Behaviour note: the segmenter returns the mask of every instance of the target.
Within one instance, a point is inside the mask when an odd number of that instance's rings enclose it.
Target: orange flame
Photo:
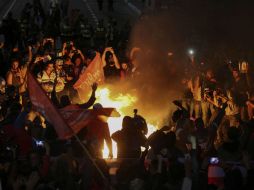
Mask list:
[[[111,94],[111,92],[109,88],[104,87],[97,90],[97,100],[96,102],[101,104],[104,107],[114,107],[121,115],[121,117],[115,118],[112,117],[107,120],[109,126],[110,134],[111,135],[115,132],[119,130],[121,130],[122,122],[123,117],[128,113],[125,112],[126,108],[130,108],[134,106],[134,104],[138,101],[137,97],[134,96],[130,94],[115,94],[114,92],[114,98]],[[104,149],[102,150],[103,154],[103,158],[108,158],[109,153],[109,149],[104,141]],[[147,136],[148,136],[155,131],[156,131],[156,126],[152,125],[153,124],[148,123],[148,132]],[[113,158],[117,158],[117,148],[116,143],[112,140]]]

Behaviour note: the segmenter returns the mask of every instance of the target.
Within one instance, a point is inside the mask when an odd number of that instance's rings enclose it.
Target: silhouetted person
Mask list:
[[[89,149],[94,157],[99,158],[103,158],[102,149],[103,151],[104,145],[104,139],[105,141],[107,146],[109,150],[109,155],[106,155],[111,158],[113,157],[112,150],[112,141],[110,137],[110,133],[109,128],[107,121],[107,118],[104,116],[97,116],[97,117],[93,119],[85,129],[85,140],[87,143]],[[103,107],[99,104],[95,104],[93,107],[94,110],[99,109],[100,109]]]
[[[87,109],[93,105],[96,100],[95,93],[97,89],[97,85],[95,82],[92,86],[92,93],[89,99],[86,103],[80,104],[73,104],[68,95],[63,95],[60,99],[60,103],[58,100],[56,96],[56,94],[55,90],[53,90],[51,99],[55,105],[56,106],[59,108],[70,109],[74,109],[78,108],[83,109]]]
[[[146,121],[142,116],[137,114],[138,112],[138,110],[136,109],[134,109],[134,115],[133,119],[134,127],[136,127],[136,129],[140,131],[142,134],[146,135],[148,133],[148,129]]]
[[[141,155],[141,146],[145,147],[147,138],[138,130],[133,126],[133,120],[131,117],[127,116],[126,115],[123,119],[122,126],[122,130],[116,132],[111,135],[112,139],[117,142],[118,153],[117,157],[120,158],[139,158]]]

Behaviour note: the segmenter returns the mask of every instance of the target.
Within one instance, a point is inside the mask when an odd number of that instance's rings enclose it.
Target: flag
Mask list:
[[[31,73],[28,70],[28,87],[30,99],[32,103],[34,108],[45,117],[47,121],[53,125],[57,134],[60,139],[65,139],[73,135],[73,131],[71,129],[60,114],[58,110],[53,104],[50,99],[46,94],[45,92],[38,83]]]
[[[59,110],[60,113],[65,120],[71,128],[76,135],[82,128],[92,124],[95,119],[96,121],[97,117],[98,116],[114,117],[118,117],[121,115],[114,109],[116,108],[107,108],[91,109],[85,110],[78,107],[80,106],[76,105],[69,105]]]
[[[78,92],[80,99],[83,101],[87,99],[87,94],[89,94],[91,87],[93,83],[103,84],[104,82],[104,73],[102,61],[99,53],[97,51],[95,57],[84,72],[85,73],[82,73],[77,81],[73,86]]]
[[[65,107],[61,109],[57,109],[41,87],[29,71],[28,73],[28,87],[29,91],[30,99],[35,109],[43,115],[49,123],[51,123],[56,131],[59,139],[67,139],[72,137],[73,135],[78,133],[81,129],[85,127],[98,116],[101,115],[109,117],[117,117],[121,115],[113,108],[103,108],[88,110],[81,109],[78,105],[70,105]]]
[[[92,114],[96,116],[100,116],[113,117],[119,117],[121,116],[119,112],[114,108],[98,108],[91,110]]]
[[[62,117],[68,125],[72,130],[74,134],[76,134],[83,128],[89,124],[96,116],[94,113],[89,110],[83,109],[82,109],[77,105],[70,105],[60,109],[59,110],[59,111]],[[66,134],[65,138],[67,138],[71,137],[70,135]]]
[[[49,98],[41,87],[36,80],[28,70],[28,88],[31,101],[36,110],[42,114],[54,127],[58,135],[59,139],[67,139],[71,137],[75,134],[88,124],[93,115],[92,112],[87,111],[89,110],[78,109],[78,105],[71,105],[66,107],[61,110],[59,110],[54,106]],[[100,169],[97,165],[93,160],[87,149],[83,146],[82,146],[85,153],[90,159],[92,164],[93,164],[103,179],[106,179],[104,175]],[[79,141],[81,145],[83,144]]]

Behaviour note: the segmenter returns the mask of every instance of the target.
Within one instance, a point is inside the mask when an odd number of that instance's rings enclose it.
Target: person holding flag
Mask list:
[[[93,105],[96,100],[95,93],[97,89],[97,83],[93,83],[92,87],[91,85],[92,91],[92,93],[89,99],[86,103],[80,104],[72,104],[72,103],[68,95],[65,95],[61,96],[60,101],[61,102],[58,102],[57,97],[55,95],[55,90],[52,97],[53,102],[58,106],[56,107],[64,108],[68,107],[68,109],[76,108],[83,109],[87,109]]]
[[[103,84],[104,82],[104,77],[103,64],[101,58],[100,53],[96,52],[93,53],[95,54],[93,58],[93,59],[89,64],[85,71],[81,74],[80,74],[79,78],[73,86],[74,89],[77,90],[79,97],[79,98],[81,101],[82,102],[87,99],[87,94],[90,90],[90,86],[95,83],[99,84]]]
[[[99,167],[98,167],[93,158],[83,143],[77,135],[82,129],[90,125],[99,115],[119,117],[119,113],[113,108],[100,108],[91,110],[83,109],[89,107],[94,104],[95,98],[95,92],[97,88],[97,84],[95,82],[92,86],[93,92],[92,90],[92,95],[90,99],[87,103],[79,105],[75,104],[71,104],[71,101],[66,101],[63,107],[59,109],[53,104],[52,99],[54,96],[51,99],[49,98],[38,82],[31,73],[29,70],[28,75],[28,86],[30,99],[34,109],[43,115],[48,122],[52,124],[60,140],[65,140],[73,138],[77,141],[82,148],[85,155],[90,159],[86,160],[93,166],[94,166],[98,173],[102,179],[107,185],[107,180],[105,176]],[[117,113],[115,116],[111,115],[115,113],[114,112]]]
[[[97,159],[102,159],[103,157],[102,151],[104,147],[104,140],[109,150],[108,158],[113,158],[112,145],[112,141],[110,135],[109,127],[107,121],[109,115],[105,113],[101,113],[101,114],[96,116],[79,134],[80,134],[82,141],[87,147],[93,157]],[[103,110],[104,109],[101,104],[97,103],[93,105],[93,111],[96,112],[99,110]]]

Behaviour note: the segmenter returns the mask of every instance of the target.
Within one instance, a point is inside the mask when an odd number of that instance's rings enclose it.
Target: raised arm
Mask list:
[[[28,46],[28,57],[27,66],[29,66],[29,65],[32,61],[33,56],[32,51],[32,47],[30,46]]]
[[[250,120],[253,118],[254,112],[253,114],[254,104],[250,101],[249,100],[246,102],[247,108],[248,116]]]
[[[85,109],[87,109],[93,105],[96,99],[95,94],[95,93],[97,89],[97,85],[98,87],[97,83],[94,83],[92,86],[92,93],[89,99],[86,103],[82,104],[79,104],[80,108]]]
[[[62,52],[63,57],[65,54],[65,50],[67,46],[66,42],[63,43]]]
[[[10,72],[8,72],[6,77],[6,81],[7,85],[12,85],[13,74]]]
[[[0,44],[0,48],[1,50],[4,46],[4,43],[2,41]]]
[[[106,62],[105,57],[106,57],[106,53],[108,50],[108,48],[105,48],[103,54],[102,55],[102,59],[101,57],[103,66],[104,68],[106,66]]]
[[[142,50],[138,47],[133,47],[131,50],[130,55],[130,59],[133,60],[134,55],[137,51],[138,52]]]
[[[82,52],[81,50],[77,49],[78,54],[80,55],[83,63],[85,62],[85,57]]]
[[[116,56],[114,51],[112,47],[111,50],[111,52],[113,56],[114,64],[115,62],[115,67],[118,69],[120,69],[120,66],[117,56]]]

